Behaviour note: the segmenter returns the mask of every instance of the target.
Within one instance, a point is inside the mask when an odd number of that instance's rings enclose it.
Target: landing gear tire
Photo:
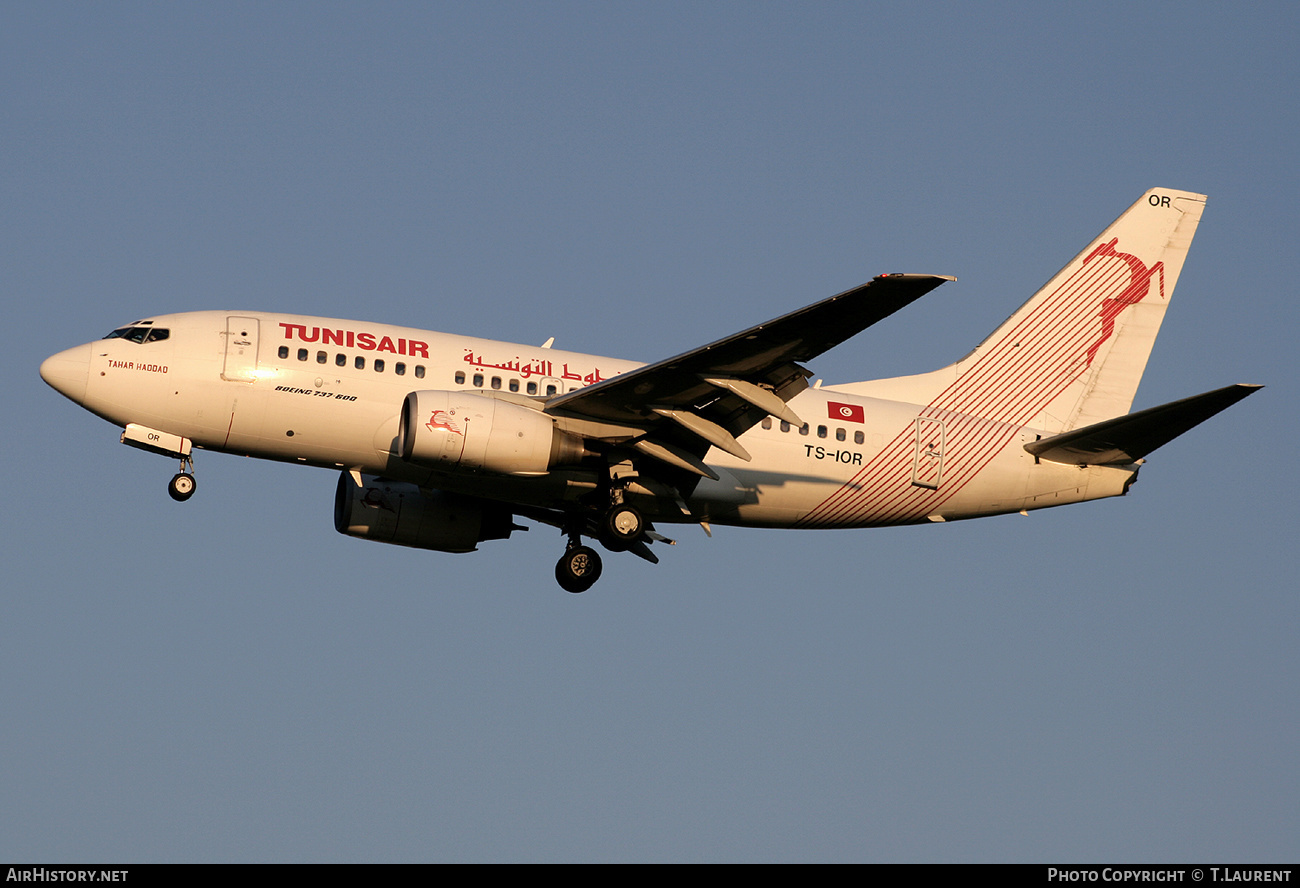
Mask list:
[[[602,570],[602,564],[599,554],[594,550],[585,546],[577,546],[567,549],[556,565],[555,572],[556,580],[562,588],[571,593],[581,593],[590,588],[600,577]]]
[[[616,551],[625,550],[641,536],[644,529],[644,519],[636,509],[630,506],[619,505],[612,508],[605,517],[602,540],[609,549]]]
[[[195,492],[196,484],[193,474],[182,472],[175,475],[168,484],[168,494],[176,501],[183,502],[189,499]]]

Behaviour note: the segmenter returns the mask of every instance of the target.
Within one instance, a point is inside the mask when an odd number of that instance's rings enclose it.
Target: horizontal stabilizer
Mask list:
[[[1025,450],[1037,457],[1053,462],[1077,465],[1120,465],[1133,463],[1214,415],[1241,400],[1263,386],[1238,384],[1101,422],[1026,444]]]

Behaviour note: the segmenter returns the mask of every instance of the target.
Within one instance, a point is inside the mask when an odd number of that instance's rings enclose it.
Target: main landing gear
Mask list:
[[[581,543],[582,534],[596,537],[607,550],[615,552],[631,551],[653,562],[659,560],[647,549],[646,542],[652,539],[671,541],[648,530],[648,523],[635,508],[620,503],[614,505],[602,516],[588,516],[572,515],[564,529],[569,539],[565,552],[556,564],[555,577],[560,586],[568,592],[579,593],[586,591],[599,579],[603,566],[600,554],[594,549]]]
[[[598,580],[602,571],[601,556],[592,548],[582,544],[582,536],[594,538],[606,549],[613,552],[630,552],[652,563],[658,563],[658,558],[650,551],[649,544],[657,541],[672,545],[673,541],[655,532],[650,522],[634,507],[626,502],[624,497],[628,484],[638,476],[629,462],[609,466],[609,477],[598,491],[579,501],[578,508],[568,512],[558,524],[567,538],[566,551],[556,564],[555,575],[560,586],[570,593],[583,593]],[[678,497],[684,515],[688,514]]]
[[[182,502],[186,501],[195,493],[196,483],[193,472],[193,462],[189,455],[181,458],[180,472],[173,476],[168,485],[168,493],[174,501]]]
[[[635,508],[618,503],[612,506],[600,520],[582,516],[573,515],[564,529],[568,537],[566,551],[556,564],[555,575],[560,586],[568,592],[579,593],[586,591],[599,579],[603,566],[601,558],[597,551],[581,543],[582,533],[595,534],[609,551],[625,551],[639,540],[646,522]]]
[[[599,554],[592,548],[571,543],[556,565],[555,574],[558,583],[565,590],[571,593],[581,593],[590,588],[600,577],[603,566]]]
[[[602,540],[610,550],[619,551],[626,549],[640,537],[644,528],[644,520],[636,509],[628,505],[618,504],[610,509],[604,518]]]

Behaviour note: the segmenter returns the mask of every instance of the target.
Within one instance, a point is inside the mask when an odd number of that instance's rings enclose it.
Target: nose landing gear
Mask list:
[[[183,502],[189,499],[195,492],[196,484],[193,472],[193,460],[188,456],[183,456],[181,460],[181,470],[168,482],[168,493],[174,501]]]
[[[193,473],[192,443],[188,438],[129,422],[125,427],[120,439],[121,443],[152,453],[180,459],[180,471],[172,477],[168,485],[168,492],[172,499],[181,502],[188,500],[194,493],[196,484]]]

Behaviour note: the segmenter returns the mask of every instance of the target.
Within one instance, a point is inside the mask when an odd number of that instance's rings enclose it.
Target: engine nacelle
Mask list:
[[[436,469],[480,471],[521,475],[544,474],[555,465],[576,463],[584,453],[581,441],[556,430],[550,417],[538,410],[499,399],[467,392],[429,390],[409,392],[403,403],[398,434],[398,448],[403,460]]]
[[[503,507],[480,499],[439,491],[424,494],[416,485],[362,474],[360,486],[349,472],[343,471],[340,476],[336,492],[334,521],[337,532],[360,538],[432,550],[457,553],[474,551],[478,543],[487,540],[508,538],[514,527],[512,514]]]

